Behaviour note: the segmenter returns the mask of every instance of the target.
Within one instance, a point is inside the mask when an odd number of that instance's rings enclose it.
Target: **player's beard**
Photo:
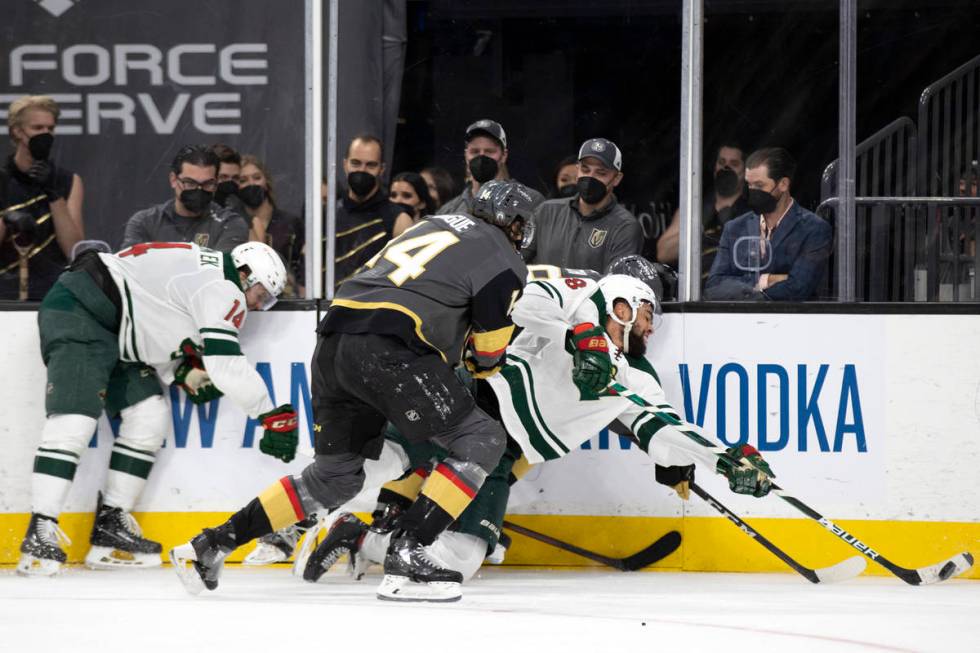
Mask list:
[[[646,349],[646,341],[642,332],[638,332],[636,327],[634,326],[630,331],[628,338],[628,353],[633,356],[644,356]]]

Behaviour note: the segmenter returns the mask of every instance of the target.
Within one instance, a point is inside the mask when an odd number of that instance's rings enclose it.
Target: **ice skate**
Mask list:
[[[213,590],[217,588],[224,560],[235,548],[234,535],[229,524],[225,524],[215,529],[206,529],[189,542],[170,550],[170,559],[179,578],[189,593],[196,596],[204,589]]]
[[[451,602],[460,600],[463,576],[459,572],[445,568],[428,554],[423,546],[411,535],[402,534],[393,543],[385,559],[384,566],[385,575],[376,594],[382,600],[421,602]]]
[[[359,564],[357,553],[368,527],[362,520],[350,513],[342,513],[333,523],[325,539],[308,559],[303,572],[303,579],[312,582],[317,582],[321,576],[325,573],[345,554],[349,555],[348,571],[356,580],[360,580],[364,573]]]
[[[91,569],[150,568],[159,567],[162,563],[161,557],[162,547],[160,543],[142,537],[141,528],[133,516],[120,508],[103,505],[101,492],[98,498],[96,515],[90,539],[91,546],[85,560],[85,565]]]
[[[66,563],[67,555],[62,547],[70,545],[71,541],[60,528],[56,519],[33,513],[26,534],[20,548],[21,555],[17,567],[17,574],[28,576],[51,576],[60,572],[62,565]]]
[[[255,547],[243,560],[243,565],[267,565],[286,561],[294,554],[297,544],[306,532],[316,524],[316,515],[310,517],[302,521],[264,536],[258,539]]]

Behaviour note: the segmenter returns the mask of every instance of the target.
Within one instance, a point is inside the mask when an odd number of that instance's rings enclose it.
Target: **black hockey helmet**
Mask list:
[[[474,198],[472,205],[472,212],[474,216],[488,222],[493,223],[493,195],[495,188],[504,184],[505,182],[497,180],[490,180],[482,185]]]
[[[669,278],[672,273],[670,268],[661,264],[652,262],[639,255],[627,255],[614,260],[606,270],[606,274],[623,274],[639,280],[647,284],[654,292],[659,301],[663,299],[665,282],[669,283]]]
[[[508,228],[517,218],[521,218],[525,225],[529,222],[533,213],[534,201],[526,187],[516,181],[506,181],[495,185],[491,191],[491,198],[493,213],[488,221],[499,227]]]

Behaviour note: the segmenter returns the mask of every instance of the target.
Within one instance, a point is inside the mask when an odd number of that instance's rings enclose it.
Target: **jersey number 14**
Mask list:
[[[387,275],[390,281],[398,287],[410,279],[415,279],[425,272],[425,265],[447,248],[459,242],[459,238],[450,232],[441,230],[405,239],[398,238],[390,243],[365,265],[371,269],[381,257],[396,266],[394,270]]]

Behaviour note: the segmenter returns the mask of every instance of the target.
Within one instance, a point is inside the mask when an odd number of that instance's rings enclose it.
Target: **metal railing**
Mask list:
[[[917,132],[915,123],[909,117],[900,117],[858,144],[855,149],[856,173],[856,194],[860,196],[915,196],[917,148]],[[826,166],[821,179],[821,200],[836,196],[839,160],[835,160]]]
[[[920,145],[917,162],[918,174],[917,192],[931,196],[954,196],[960,193],[959,181],[980,153],[980,64],[980,56],[977,56],[927,87],[920,96],[918,111],[918,126]]]
[[[855,198],[858,240],[855,244],[855,300],[877,302],[908,301],[980,301],[975,275],[980,266],[980,197],[902,196],[875,197],[859,196]],[[817,213],[832,220],[839,198],[832,197],[824,200],[817,208]],[[840,280],[835,279],[834,295]]]

